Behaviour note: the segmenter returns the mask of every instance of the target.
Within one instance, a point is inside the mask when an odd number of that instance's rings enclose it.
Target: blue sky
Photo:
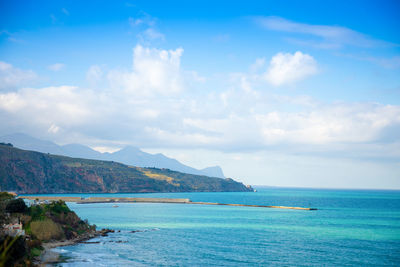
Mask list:
[[[400,188],[400,21],[398,17],[400,6],[398,1],[217,1],[82,1],[0,1],[0,134],[22,132],[59,143],[82,143],[103,151],[134,145],[152,152],[162,152],[197,168],[220,164],[227,175],[251,184],[290,186],[384,188]]]

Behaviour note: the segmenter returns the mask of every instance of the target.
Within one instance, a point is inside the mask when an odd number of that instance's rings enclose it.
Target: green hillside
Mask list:
[[[252,191],[252,189],[231,179],[224,179],[176,172],[168,169],[144,168],[129,166],[115,162],[74,158],[18,149],[8,144],[0,144],[0,189],[4,191],[15,191],[19,193],[105,193],[128,192],[171,192],[230,191]]]

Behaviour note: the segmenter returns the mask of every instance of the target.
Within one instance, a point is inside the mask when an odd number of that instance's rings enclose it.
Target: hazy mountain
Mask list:
[[[63,150],[62,147],[52,142],[48,141],[40,140],[25,134],[20,133],[16,133],[16,134],[7,135],[0,137],[0,142],[10,143],[17,147],[24,149],[31,150],[39,151],[40,152],[61,155],[63,154]]]
[[[0,190],[15,191],[19,193],[90,193],[147,192],[204,192],[237,191],[242,192],[253,191],[252,188],[229,178],[224,179],[220,178],[196,175],[173,171],[168,169],[134,167],[111,161],[94,160],[69,157],[19,149],[11,146],[0,144]]]
[[[214,166],[212,167],[208,167],[201,170],[201,172],[206,173],[207,176],[216,177],[224,177],[223,171],[222,170],[220,166]]]
[[[148,167],[165,168],[181,172],[199,175],[204,175],[214,177],[225,178],[222,169],[218,166],[210,167],[200,170],[188,166],[181,163],[175,159],[167,157],[160,153],[156,154],[152,154],[144,152],[138,148],[132,146],[128,146],[120,150],[113,153],[101,153],[83,145],[77,144],[69,144],[61,146],[49,141],[44,141],[22,133],[18,133],[0,137],[0,142],[10,143],[19,148],[53,154],[79,158],[114,161],[129,165],[141,167]]]
[[[62,153],[60,154],[65,156],[81,158],[96,159],[100,159],[98,160],[104,159],[105,154],[99,152],[94,150],[89,147],[83,145],[77,144],[69,144],[61,146]]]
[[[200,175],[208,175],[207,173],[185,165],[181,163],[175,159],[169,158],[164,155],[160,153],[156,154],[150,154],[142,151],[136,147],[128,146],[116,152],[107,154],[106,157],[107,159],[127,164],[131,164],[135,166],[147,167],[166,168],[182,172]],[[219,176],[217,177],[224,178],[223,176]]]

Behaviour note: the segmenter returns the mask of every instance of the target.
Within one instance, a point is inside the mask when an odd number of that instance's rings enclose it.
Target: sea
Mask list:
[[[290,188],[256,187],[257,192],[156,193],[142,194],[63,194],[61,196],[144,197],[188,198],[194,201],[264,205],[311,207],[318,210],[294,210],[254,207],[145,203],[118,203],[116,208],[113,203],[87,204],[67,203],[80,217],[101,228],[109,228],[117,231],[108,236],[94,238],[86,243],[52,249],[59,254],[63,262],[54,265],[59,266],[400,266],[400,191],[382,190],[346,190]]]

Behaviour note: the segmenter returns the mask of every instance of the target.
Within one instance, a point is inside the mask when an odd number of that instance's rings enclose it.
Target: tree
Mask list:
[[[6,212],[13,213],[21,213],[26,211],[27,209],[27,207],[23,199],[17,198],[19,199],[13,199],[8,202],[6,206]]]

